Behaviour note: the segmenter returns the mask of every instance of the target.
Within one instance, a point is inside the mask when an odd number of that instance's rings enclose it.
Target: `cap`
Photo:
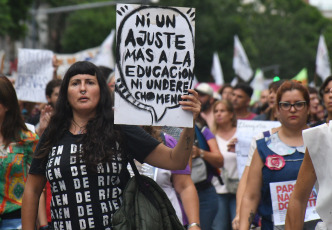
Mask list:
[[[205,83],[200,83],[195,89],[197,92],[208,95],[212,97],[213,97],[213,92],[214,92],[212,88],[209,84]]]
[[[221,100],[221,95],[217,92],[213,92],[213,98],[217,100]]]

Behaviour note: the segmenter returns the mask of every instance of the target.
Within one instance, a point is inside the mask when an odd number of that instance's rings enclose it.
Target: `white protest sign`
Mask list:
[[[45,93],[45,89],[47,84],[53,77],[53,68],[52,64],[53,52],[48,50],[26,49],[19,49],[18,54],[18,67],[17,78],[15,83],[15,87],[18,99],[24,101],[47,103]]]
[[[188,89],[192,88],[192,82],[194,78],[194,42],[195,10],[192,8],[184,8],[149,6],[122,4],[117,5],[116,73],[115,116],[115,124],[121,124],[144,125],[163,125],[183,127],[193,127],[192,112],[183,111],[179,103],[182,95],[186,94]]]
[[[271,130],[272,128],[280,126],[280,122],[276,121],[269,121],[249,120],[238,120],[237,123],[237,128],[236,135],[238,142],[236,143],[237,165],[238,170],[239,178],[241,178],[243,172],[247,161],[248,155],[248,150],[249,152],[251,142],[253,137],[262,132]]]
[[[272,204],[274,223],[274,225],[284,225],[290,197],[292,192],[293,192],[296,181],[297,180],[281,182],[270,183],[270,187]],[[305,222],[313,220],[320,219],[320,218],[315,208],[316,204],[316,200],[317,194],[314,188],[312,192],[311,192],[307,206],[305,217]]]
[[[70,54],[55,54],[59,63],[59,67],[58,68],[57,73],[62,79],[70,66],[76,62],[81,61],[91,61],[96,55],[100,49],[99,47],[94,47],[96,48],[92,48],[77,52],[78,53]]]

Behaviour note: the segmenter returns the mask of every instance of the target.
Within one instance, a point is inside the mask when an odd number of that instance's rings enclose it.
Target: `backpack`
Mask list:
[[[122,206],[116,211],[112,218],[112,228],[115,230],[148,230],[152,229],[165,230],[185,230],[185,229],[178,218],[174,209],[166,194],[153,179],[139,174],[139,173],[133,160],[130,155],[129,162],[135,174],[128,182],[124,190]]]

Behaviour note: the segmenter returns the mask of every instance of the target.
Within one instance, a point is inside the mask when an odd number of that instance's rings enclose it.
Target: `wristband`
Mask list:
[[[205,156],[204,151],[204,150],[201,149],[200,152],[200,157],[203,158],[204,158],[204,154]]]
[[[188,225],[187,229],[191,229],[189,228],[196,226],[200,228],[201,227],[200,224],[196,223],[192,223]]]

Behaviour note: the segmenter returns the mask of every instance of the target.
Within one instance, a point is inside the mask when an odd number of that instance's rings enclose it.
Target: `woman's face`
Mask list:
[[[323,99],[325,107],[328,113],[331,114],[332,112],[332,81],[330,81],[326,86],[324,90]]]
[[[222,103],[218,103],[214,110],[214,118],[217,125],[221,125],[229,123],[233,122],[232,121],[233,113],[229,112],[227,109],[226,105],[225,105]]]
[[[268,100],[269,108],[273,108],[275,104],[276,98],[276,91],[274,89],[270,89],[269,91]]]
[[[310,101],[310,113],[314,115],[315,114],[317,113],[319,102],[318,94],[314,93],[310,94],[309,93]]]
[[[306,103],[302,103],[303,107],[299,108],[301,106],[301,102],[305,102],[305,100],[301,92],[301,91],[295,89],[288,91],[284,92],[279,103],[278,111],[277,111],[279,118],[280,122],[284,125],[282,126],[293,127],[302,128],[307,122],[307,118],[309,109],[307,104]],[[284,105],[287,105],[287,103],[292,104],[289,109],[283,109],[283,106],[280,105],[280,103],[284,103]]]
[[[84,113],[88,115],[94,115],[98,104],[100,99],[100,88],[96,76],[85,74],[79,74],[74,76],[69,80],[68,91],[68,101],[72,108],[74,114],[77,113]]]

